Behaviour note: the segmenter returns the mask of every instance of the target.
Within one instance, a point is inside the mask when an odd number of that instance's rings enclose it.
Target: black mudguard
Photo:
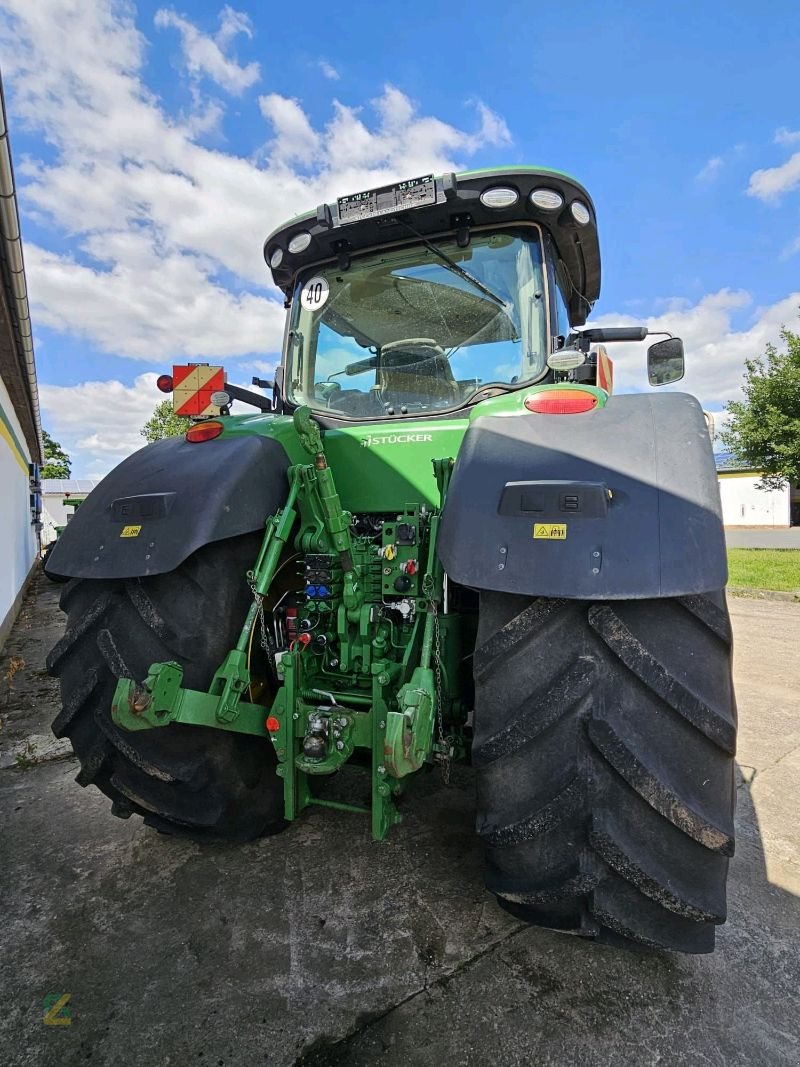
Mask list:
[[[455,465],[437,542],[441,561],[451,579],[474,588],[529,595],[583,599],[624,599],[680,596],[722,589],[727,581],[727,560],[716,469],[705,417],[696,399],[683,393],[612,396],[605,407],[574,415],[479,416],[468,430]]]
[[[257,436],[237,437],[233,436],[202,443],[188,443],[183,437],[166,439],[147,446],[123,461],[90,493],[62,534],[48,558],[46,572],[52,576],[107,579],[138,577],[171,572],[201,546],[259,529],[286,500],[288,458],[282,446],[274,439]]]

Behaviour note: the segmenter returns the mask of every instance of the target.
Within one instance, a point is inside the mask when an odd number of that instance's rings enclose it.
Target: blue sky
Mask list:
[[[307,1],[294,10],[271,3],[122,4],[106,0],[0,0],[0,45],[33,309],[44,424],[73,454],[78,477],[102,473],[142,442],[137,431],[158,399],[152,375],[188,358],[224,361],[232,379],[244,381],[274,360],[284,314],[261,261],[262,238],[284,218],[341,194],[434,169],[532,162],[569,171],[587,186],[597,206],[604,262],[603,290],[593,321],[648,324],[684,336],[689,369],[684,385],[714,411],[737,394],[743,361],[777,339],[781,324],[800,328],[800,93],[795,75],[800,38],[797,3],[772,0],[767,9],[740,2],[506,4],[352,3],[340,8]],[[643,387],[643,351],[629,345],[614,351],[620,388]]]

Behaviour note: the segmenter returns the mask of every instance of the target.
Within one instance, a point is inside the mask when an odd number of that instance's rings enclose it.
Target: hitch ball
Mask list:
[[[324,759],[326,754],[326,741],[324,736],[316,734],[305,736],[303,743],[303,754],[307,759],[318,760]]]
[[[326,718],[317,714],[309,715],[307,733],[303,741],[303,754],[307,759],[318,760],[324,759],[327,753],[328,722]]]

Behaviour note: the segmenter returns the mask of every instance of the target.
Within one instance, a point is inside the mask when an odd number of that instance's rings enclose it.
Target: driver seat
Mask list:
[[[432,342],[425,344],[408,343],[382,347],[378,360],[377,377],[377,386],[383,401],[394,406],[421,404],[425,406],[451,406],[459,397],[459,387],[454,377],[450,363],[441,347]]]

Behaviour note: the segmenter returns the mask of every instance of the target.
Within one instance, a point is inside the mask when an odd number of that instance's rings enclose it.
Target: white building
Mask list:
[[[759,471],[737,464],[728,453],[716,456],[724,525],[728,526],[745,527],[764,527],[787,528],[793,525],[800,525],[800,485],[791,486],[788,482],[783,488],[766,490],[758,488],[761,475]]]
[[[4,642],[18,611],[28,579],[33,573],[39,551],[38,536],[41,502],[37,468],[42,461],[41,426],[33,347],[13,172],[7,131],[4,99],[0,82],[0,648]]]
[[[56,528],[65,526],[72,518],[76,508],[64,502],[68,500],[83,500],[101,479],[66,480],[46,479],[42,481],[42,498],[43,506],[42,517],[43,527],[41,537],[43,546],[56,539]]]

